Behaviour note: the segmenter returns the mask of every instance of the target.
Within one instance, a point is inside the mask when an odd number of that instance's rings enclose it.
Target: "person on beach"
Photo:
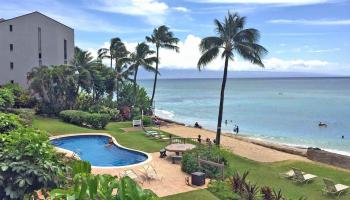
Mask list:
[[[197,128],[201,129],[203,127],[197,123],[199,122],[195,122],[195,123],[194,127]]]
[[[228,122],[229,121],[225,120],[225,126],[227,126]]]
[[[235,133],[237,133],[237,125],[235,125],[233,131]]]
[[[239,126],[237,126],[236,129],[236,134],[240,133],[239,132]]]
[[[344,135],[342,135],[342,139],[345,139]]]

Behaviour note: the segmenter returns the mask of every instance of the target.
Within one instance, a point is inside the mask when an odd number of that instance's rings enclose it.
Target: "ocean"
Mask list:
[[[233,133],[234,124],[240,127],[240,134],[247,137],[302,147],[317,147],[341,154],[350,155],[350,78],[274,78],[268,79],[250,78],[238,78],[234,79],[228,79],[225,92],[224,112],[222,128],[224,132]],[[158,81],[155,102],[156,115],[176,121],[191,125],[197,122],[207,129],[216,130],[219,100],[220,96],[221,79],[161,79]],[[145,87],[150,96],[152,91],[153,80],[139,80],[140,84]],[[317,125],[320,121],[328,124],[327,128],[321,128]],[[228,121],[226,126],[224,120]]]

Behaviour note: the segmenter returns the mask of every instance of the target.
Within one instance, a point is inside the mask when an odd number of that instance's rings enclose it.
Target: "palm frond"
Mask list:
[[[210,62],[218,56],[219,52],[219,48],[218,47],[214,47],[210,49],[203,53],[199,60],[197,64],[198,69],[201,70],[201,68],[208,64]]]
[[[224,42],[220,37],[216,37],[212,36],[214,37],[207,37],[202,39],[200,44],[199,47],[201,52],[203,53],[210,49],[214,48],[218,48],[223,45],[223,41]]]

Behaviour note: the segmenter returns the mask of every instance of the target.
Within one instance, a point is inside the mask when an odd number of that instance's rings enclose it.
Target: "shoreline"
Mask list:
[[[227,132],[223,132],[222,135],[228,137],[238,140],[250,143],[268,148],[291,154],[300,156],[307,157],[306,153],[308,148],[319,148],[317,147],[311,147],[313,146],[308,147],[300,144],[290,144],[282,143],[261,138],[256,138],[248,135],[240,134],[238,135]],[[161,117],[158,116],[158,118],[165,122],[191,128],[193,128],[193,127],[184,123],[169,119]],[[339,155],[346,156],[350,156],[350,153],[337,150],[320,148],[321,149],[325,151]],[[201,129],[210,132],[215,135],[216,133],[215,131],[210,129],[204,128]]]
[[[222,135],[228,137],[236,139],[242,141],[250,143],[268,148],[291,154],[300,156],[305,157],[307,157],[306,153],[308,148],[297,146],[288,145],[275,142],[267,141],[269,140],[250,138],[252,137],[241,135],[236,135],[231,133],[223,132]],[[157,117],[161,120],[165,122],[182,126],[189,128],[194,128],[191,126],[189,126],[183,123],[172,120],[159,117]],[[212,130],[204,128],[198,130],[205,130],[205,131],[213,133],[215,137],[216,132]]]

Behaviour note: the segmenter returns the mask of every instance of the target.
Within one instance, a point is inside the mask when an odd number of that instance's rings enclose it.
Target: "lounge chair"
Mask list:
[[[290,179],[292,179],[295,175],[294,171],[292,169],[286,172],[280,173],[280,177]],[[307,174],[304,172],[302,172],[302,174]]]
[[[293,172],[294,172],[294,176],[292,178],[293,181],[301,183],[307,183],[311,180],[317,177],[316,175],[303,173],[301,170],[294,168],[292,168]]]
[[[152,180],[157,180],[162,181],[162,177],[159,176],[157,172],[152,165],[144,165],[139,171],[144,175],[149,182]]]
[[[349,186],[344,185],[340,184],[335,184],[334,181],[333,181],[329,179],[324,178],[323,180],[325,185],[324,189],[323,187],[323,192],[326,194],[330,194],[337,195],[339,197],[343,191],[344,193],[348,188],[349,190]]]
[[[160,134],[156,131],[148,130],[150,131],[145,131],[145,135],[148,136],[154,137],[155,136]]]
[[[134,170],[130,169],[126,170],[124,170],[124,171],[120,173],[120,177],[128,176],[129,177],[135,181],[141,184],[145,183],[144,182],[144,178],[143,180],[140,176],[138,176]]]

